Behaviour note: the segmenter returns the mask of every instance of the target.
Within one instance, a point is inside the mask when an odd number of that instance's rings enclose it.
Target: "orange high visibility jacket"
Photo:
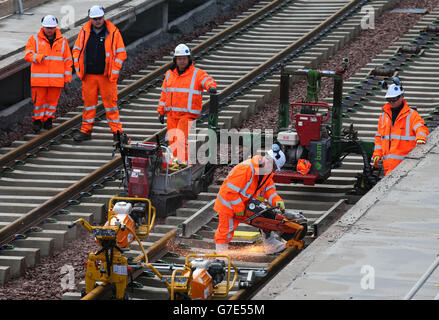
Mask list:
[[[392,113],[390,103],[383,105],[383,112],[380,116],[378,124],[378,129],[375,138],[375,149],[372,158],[376,156],[382,157],[384,170],[386,175],[394,169],[416,145],[416,140],[420,139],[426,141],[429,131],[418,112],[410,108],[405,100],[403,100],[404,105],[392,127]]]
[[[55,37],[52,48],[44,32],[42,27],[40,31],[37,35],[30,36],[25,49],[25,60],[31,63],[31,87],[64,87],[65,82],[71,82],[72,76],[72,66],[73,62],[71,53],[67,39],[63,37],[59,29],[56,29]]]
[[[216,88],[217,84],[206,72],[201,69],[197,68],[192,64],[183,74],[179,75],[177,68],[168,70],[165,75],[165,78],[162,85],[162,91],[157,110],[159,114],[163,115],[169,112],[188,112],[196,117],[200,115],[202,110],[202,93],[203,89],[208,90],[211,86]]]
[[[105,20],[107,31],[105,42],[106,64],[104,75],[108,76],[109,80],[116,83],[124,61],[127,57],[126,51],[122,37],[118,29],[114,24],[107,20]],[[72,50],[75,70],[79,78],[82,80],[86,72],[85,67],[85,56],[86,45],[89,38],[92,26],[89,20],[82,28],[79,33],[73,48]]]
[[[258,175],[259,169],[259,161],[264,157],[257,155],[250,159],[242,162],[232,169],[223,183],[218,193],[214,206],[214,211],[224,213],[232,217],[237,213],[245,211],[249,200],[260,196],[268,200],[268,201],[273,207],[277,201],[282,201],[282,198],[277,194],[275,184],[273,180],[273,173],[261,177]]]

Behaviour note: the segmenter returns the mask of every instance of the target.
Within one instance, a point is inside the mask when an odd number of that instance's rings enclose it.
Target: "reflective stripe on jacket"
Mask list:
[[[179,75],[177,68],[168,70],[166,73],[161,89],[162,91],[157,110],[159,114],[164,114],[170,112],[187,112],[192,114],[196,117],[200,115],[202,110],[202,93],[204,88],[207,91],[211,86],[216,88],[217,84],[206,72],[201,69],[197,68],[192,64],[183,74]]]
[[[380,116],[378,124],[378,129],[375,138],[375,149],[372,158],[376,156],[382,157],[384,170],[386,175],[394,169],[416,145],[416,140],[422,140],[426,141],[429,131],[419,113],[408,106],[406,101],[403,100],[404,105],[392,127],[392,113],[390,103],[383,105],[383,112]]]
[[[127,56],[126,51],[122,37],[118,29],[114,24],[107,20],[105,20],[108,33],[105,40],[106,65],[104,74],[108,77],[110,81],[115,82],[117,81],[123,63]],[[82,28],[79,33],[72,50],[75,69],[78,76],[82,81],[86,72],[84,60],[85,58],[85,50],[88,39],[89,39],[92,26],[89,20]]]
[[[64,87],[65,82],[71,82],[72,76],[72,66],[73,62],[71,53],[67,39],[63,37],[59,29],[56,29],[55,38],[51,47],[50,44],[44,32],[42,27],[38,34],[30,37],[25,48],[25,60],[31,63],[31,87]]]
[[[277,194],[275,184],[273,180],[273,173],[263,176],[261,180],[261,184],[258,189],[259,177],[259,161],[264,157],[257,155],[250,159],[240,163],[232,169],[223,183],[218,193],[214,206],[214,210],[219,213],[226,214],[232,217],[236,214],[245,210],[250,199],[260,196],[268,200],[269,204],[275,206],[276,201],[282,201],[282,198]]]

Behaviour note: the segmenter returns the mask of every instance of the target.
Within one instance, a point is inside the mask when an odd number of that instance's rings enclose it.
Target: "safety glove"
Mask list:
[[[217,93],[217,91],[215,87],[210,87],[208,91],[209,91],[209,93],[213,94]]]
[[[380,156],[376,156],[374,157],[373,158],[373,166],[377,168],[378,168],[378,161],[379,161],[381,157]]]
[[[240,212],[239,212],[235,214],[236,216],[240,217],[244,216],[244,211]]]
[[[159,117],[158,118],[160,123],[163,124],[164,124],[164,115],[159,115]]]
[[[424,144],[427,142],[425,140],[419,139],[417,141],[416,139],[416,144]]]
[[[276,207],[280,207],[278,208],[283,211],[285,210],[285,206],[284,201],[277,201],[275,204]]]

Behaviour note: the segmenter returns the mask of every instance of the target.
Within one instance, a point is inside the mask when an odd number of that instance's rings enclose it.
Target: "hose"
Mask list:
[[[363,172],[369,186],[371,188],[376,185],[377,181],[375,177],[372,173],[372,169],[370,165],[370,160],[366,152],[359,142],[355,140],[349,138],[349,142],[353,143],[354,145],[347,148],[342,151],[346,154],[338,161],[341,162],[353,151],[359,150],[361,155],[363,159]]]

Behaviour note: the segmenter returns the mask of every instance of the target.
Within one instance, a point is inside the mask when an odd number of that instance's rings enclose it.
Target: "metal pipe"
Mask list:
[[[410,291],[404,298],[404,300],[409,300],[413,298],[414,296],[424,284],[432,274],[439,265],[439,258],[438,256],[435,260],[424,274],[413,287]],[[439,294],[438,296],[435,298],[438,298]]]
[[[281,69],[280,92],[279,112],[278,129],[280,132],[281,128],[288,128],[289,124],[290,110],[289,98],[290,84],[290,75],[284,72],[284,66],[282,65]]]
[[[101,298],[104,294],[108,293],[111,288],[111,286],[107,285],[103,286],[102,284],[101,286],[99,286],[94,289],[89,293],[82,298],[80,299],[83,300],[97,300]]]

